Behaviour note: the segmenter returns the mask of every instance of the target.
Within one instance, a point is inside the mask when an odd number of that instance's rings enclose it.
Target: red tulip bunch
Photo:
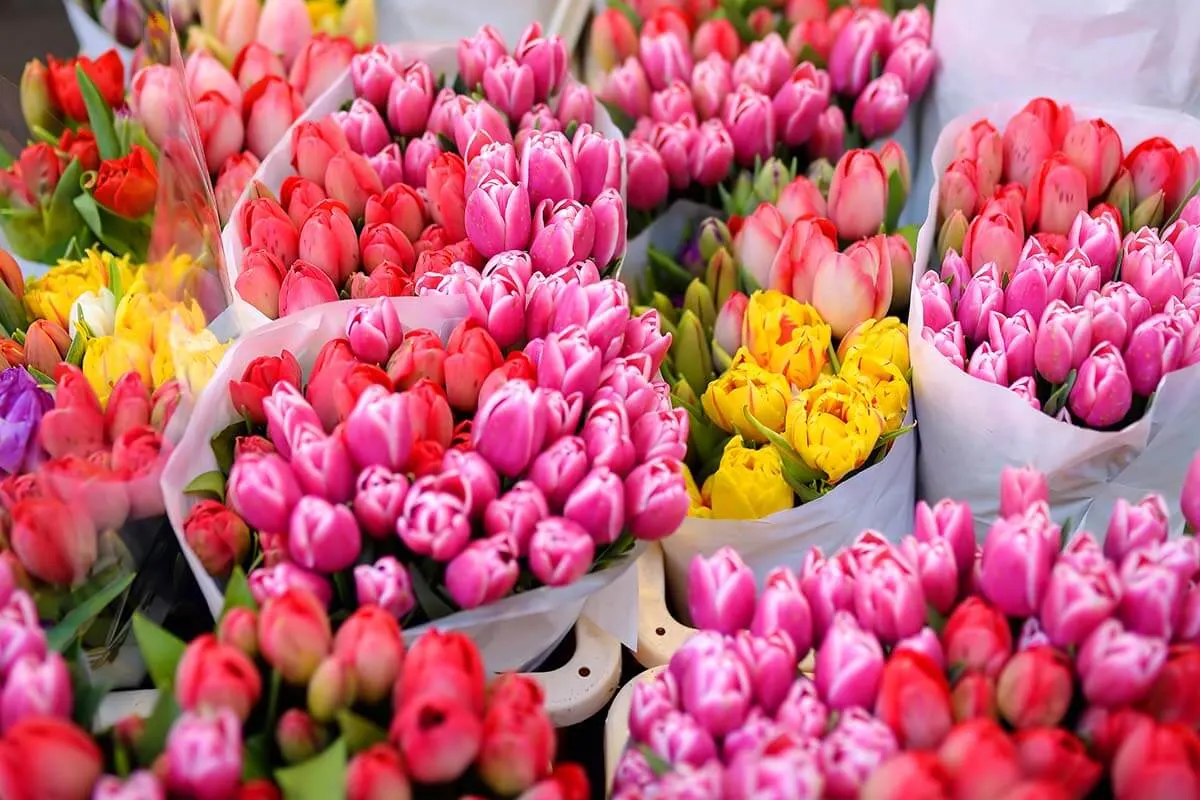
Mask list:
[[[1200,362],[1200,297],[1199,200],[1189,197],[1200,174],[1200,160],[1192,146],[1180,150],[1163,138],[1148,139],[1126,153],[1119,134],[1103,119],[1075,120],[1073,108],[1039,97],[1011,119],[1002,133],[985,119],[962,131],[956,142],[956,158],[948,167],[939,185],[940,272],[927,272],[919,282],[925,325],[923,336],[954,364],[976,378],[1011,388],[1034,407],[1068,423],[1112,430],[1142,418],[1164,375]]]
[[[782,566],[768,575],[760,593],[753,573],[731,549],[693,561],[689,573],[689,611],[701,630],[672,657],[668,670],[638,685],[629,717],[632,742],[617,771],[617,798],[700,796],[741,800],[800,784],[809,796],[841,798],[1084,798],[1101,789],[1122,798],[1200,797],[1200,587],[1200,545],[1191,537],[1168,539],[1166,503],[1153,494],[1135,505],[1118,500],[1102,547],[1091,533],[1081,532],[1064,546],[1065,533],[1049,519],[1044,476],[1025,468],[1005,471],[1001,486],[1001,515],[978,547],[970,508],[951,500],[916,507],[915,533],[895,547],[873,531],[827,559],[815,548],[798,574]],[[1200,455],[1185,482],[1182,504],[1189,519],[1196,514]],[[812,675],[795,676],[811,646],[816,651]]]
[[[728,16],[704,21],[694,32],[686,13],[672,7],[659,8],[641,30],[635,50],[606,77],[602,97],[626,117],[631,131],[629,146],[630,204],[637,211],[652,212],[673,196],[703,197],[731,177],[777,154],[787,160],[802,152],[806,161],[838,159],[848,146],[886,136],[899,129],[911,104],[925,91],[937,61],[929,45],[931,19],[924,5],[891,18],[877,8],[843,6],[831,14],[825,4],[807,2],[795,12],[805,23],[794,26],[788,43],[774,31],[742,50],[741,37]],[[628,40],[635,37],[630,22],[612,9],[599,23],[598,35]],[[772,10],[762,6],[754,12],[771,22]],[[809,42],[803,40],[819,28],[824,31]],[[850,131],[843,108],[852,109]]]

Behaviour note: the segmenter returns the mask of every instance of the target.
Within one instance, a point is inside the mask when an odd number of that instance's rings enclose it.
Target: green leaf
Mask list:
[[[186,648],[185,642],[157,625],[140,613],[136,613],[133,618],[133,630],[149,674],[156,687],[162,692],[169,692],[174,680],[176,668]]]
[[[833,346],[832,341],[827,347],[827,352],[834,375],[835,374],[840,373],[841,365],[837,355],[837,350]]]
[[[647,251],[649,265],[654,276],[655,283],[664,294],[673,294],[685,291],[694,279],[692,274],[668,255],[651,244]]]
[[[135,578],[137,573],[131,572],[119,576],[73,609],[47,633],[48,647],[57,652],[64,652],[82,633],[89,624],[128,588]]]
[[[1071,370],[1065,382],[1054,391],[1043,408],[1044,412],[1050,416],[1056,415],[1064,405],[1077,377],[1077,371]]]
[[[0,143],[0,168],[6,169],[12,166],[14,159],[10,152]]]
[[[420,569],[411,569],[410,574],[415,595],[419,605],[426,616],[431,621],[443,618],[454,613],[454,609],[449,606],[436,592]]]
[[[663,759],[647,745],[641,744],[635,747],[643,756],[656,777],[661,777],[672,772],[672,767],[667,761]]]
[[[104,226],[99,207],[94,197],[87,193],[83,193],[73,198],[73,204],[89,228],[98,238],[103,239],[104,233]]]
[[[244,420],[239,420],[226,428],[212,438],[210,444],[219,468],[224,475],[228,475],[234,460],[234,451],[237,438],[251,433],[247,424]]]
[[[0,282],[0,325],[7,330],[16,332],[26,327],[27,319],[23,305],[10,290],[5,283]]]
[[[70,162],[61,176],[50,201],[47,213],[52,217],[58,217],[69,210],[72,204],[73,198],[82,193],[81,180],[83,171],[81,162],[76,158]]]
[[[89,124],[95,138],[100,155],[103,160],[119,159],[122,154],[115,128],[112,109],[107,105],[96,86],[80,64],[76,64],[76,75],[82,97],[88,112]]]
[[[258,606],[249,587],[245,571],[239,566],[235,566],[227,584],[222,612],[222,618],[234,608],[244,608],[254,611],[258,611]]]
[[[119,303],[124,294],[125,288],[123,284],[117,259],[111,259],[108,263],[108,288],[115,298],[115,303]]]
[[[96,713],[102,700],[112,687],[96,683],[88,670],[80,643],[76,641],[62,652],[67,665],[71,683],[72,695],[72,718],[82,729],[90,731],[93,727]]]
[[[376,744],[387,741],[388,732],[369,720],[344,708],[337,716],[338,725],[349,752],[352,755],[367,749]]]
[[[630,6],[622,0],[609,0],[608,6],[617,10],[629,20],[635,30],[640,30],[643,25],[643,21],[640,15]]]
[[[442,149],[447,152],[457,152],[457,147],[455,142],[443,134],[439,133],[438,132],[437,137]]]
[[[470,92],[470,87],[467,86],[464,76],[460,74],[455,77],[453,84],[453,89],[457,95],[468,95]]]
[[[242,777],[243,781],[248,781],[270,778],[270,735],[264,732],[246,738],[243,748],[243,768]]]
[[[899,218],[908,199],[908,194],[904,187],[902,175],[897,171],[890,175],[888,185],[888,197],[887,208],[884,226],[886,233],[896,232]],[[915,246],[913,249],[915,254]]]
[[[914,430],[916,426],[916,423],[901,427],[894,431],[884,433],[877,439],[877,445],[887,444]]]
[[[625,136],[629,136],[632,132],[637,122],[622,109],[609,101],[601,100],[600,102],[608,112],[614,124]]]
[[[812,488],[810,484],[823,480],[824,474],[811,467],[804,461],[786,439],[760,422],[747,409],[744,413],[746,418],[779,452],[783,461],[784,475],[798,496],[808,502],[820,496],[820,492]]]
[[[909,246],[911,251],[914,255],[917,251],[917,242],[920,228],[920,224],[911,224],[899,228],[895,232],[904,237]]]
[[[26,370],[32,375],[40,386],[47,387],[52,387],[56,385],[55,380],[36,368],[30,366],[26,366]]]
[[[136,751],[139,764],[148,767],[163,753],[168,735],[172,726],[181,713],[172,691],[160,691],[152,713],[146,720],[144,728],[136,744]]]
[[[340,738],[322,753],[301,764],[275,771],[275,778],[285,800],[333,800],[346,797],[346,780],[348,753],[346,741]]]
[[[931,629],[940,636],[947,622],[947,618],[943,615],[932,605],[927,605],[926,624]]]
[[[77,331],[63,360],[67,363],[76,366],[81,366],[83,361],[87,343],[87,337],[81,329]]]
[[[213,470],[196,476],[183,490],[183,494],[213,499],[224,504],[225,496],[225,475],[219,470]]]

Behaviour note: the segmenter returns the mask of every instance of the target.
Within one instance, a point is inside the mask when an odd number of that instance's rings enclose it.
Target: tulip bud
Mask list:
[[[61,128],[61,123],[56,116],[56,106],[50,82],[50,72],[44,63],[34,58],[26,64],[21,77],[19,94],[22,114],[27,127],[31,130],[41,128],[54,133]]]
[[[884,661],[881,647],[875,636],[862,630],[849,612],[836,612],[830,628],[817,653],[816,681],[818,690],[829,707],[839,710],[870,704],[877,692],[883,671]]]
[[[1132,405],[1132,386],[1121,354],[1109,342],[1103,342],[1091,352],[1079,367],[1077,378],[1068,396],[1070,411],[1091,427],[1104,428],[1116,425],[1125,417]]]
[[[286,710],[279,718],[275,732],[275,740],[284,761],[289,764],[298,764],[308,760],[325,747],[327,738],[325,731],[304,711],[295,708]]]
[[[291,685],[306,685],[330,649],[332,638],[329,620],[321,603],[314,595],[302,589],[292,588],[277,596],[266,598],[259,616],[258,638],[261,651],[268,664],[279,670],[285,680]]]
[[[1085,697],[1092,703],[1109,708],[1117,708],[1138,702],[1151,688],[1166,660],[1168,648],[1163,641],[1124,630],[1120,622],[1113,619],[1101,624],[1084,643],[1077,656],[1076,667]]]
[[[944,260],[948,252],[961,253],[964,247],[966,235],[969,229],[967,219],[960,210],[954,210],[942,225],[938,232],[937,243],[938,258]]]

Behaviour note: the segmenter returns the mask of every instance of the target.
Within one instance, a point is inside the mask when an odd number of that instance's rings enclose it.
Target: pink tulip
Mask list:
[[[1125,559],[1120,568],[1120,578],[1122,590],[1117,615],[1129,631],[1166,640],[1171,638],[1176,623],[1181,617],[1187,597],[1188,582],[1170,568],[1155,561],[1151,554],[1136,550]]]
[[[479,410],[472,428],[472,440],[474,448],[502,475],[513,477],[519,476],[541,451],[545,434],[545,407],[527,383],[520,381],[510,381],[497,390]]]
[[[449,241],[456,242],[466,238],[465,221],[465,164],[459,156],[448,152],[439,154],[430,162],[426,175],[426,196],[429,215],[433,222],[442,227]]]
[[[829,712],[819,697],[815,684],[808,677],[801,676],[794,680],[788,693],[776,714],[776,720],[803,737],[817,740],[826,733],[829,720]]]
[[[755,608],[751,629],[755,636],[766,637],[781,633],[787,635],[797,652],[807,652],[812,643],[813,625],[811,610],[796,575],[786,568],[777,568],[767,575],[762,593]]]
[[[650,103],[650,114],[652,119],[658,122],[671,123],[677,122],[686,116],[695,114],[691,90],[684,80],[675,80],[668,86],[652,95]]]
[[[575,582],[586,574],[591,567],[595,553],[595,543],[584,529],[575,523],[560,517],[549,517],[536,523],[529,545],[529,558],[530,570],[539,581],[548,586],[565,586]]]
[[[1039,373],[1047,380],[1056,384],[1064,383],[1070,371],[1080,369],[1091,350],[1092,336],[1091,316],[1082,308],[1073,309],[1057,299],[1047,307],[1037,332],[1035,344],[1035,364]]]
[[[1068,131],[1063,143],[1063,154],[1086,176],[1088,197],[1099,197],[1107,191],[1123,161],[1123,151],[1120,136],[1104,119],[1091,119],[1078,122]]]
[[[0,698],[0,728],[9,733],[20,721],[40,717],[70,719],[73,698],[69,671],[63,657],[57,653],[51,653],[42,659],[26,656],[14,662],[8,673]]]
[[[283,277],[282,265],[274,254],[264,250],[250,250],[246,255],[242,271],[238,275],[235,281],[235,288],[239,296],[270,319],[276,319],[279,315],[279,300]]]
[[[1082,252],[1073,251],[1066,255],[1062,261],[1052,269],[1049,275],[1048,290],[1050,297],[1062,300],[1073,306],[1082,305],[1088,293],[1099,291],[1102,283],[1102,276],[1099,268],[1088,263]],[[1043,255],[1035,258],[1048,258]]]
[[[1080,249],[1087,257],[1089,262],[1100,268],[1104,283],[1112,280],[1121,246],[1120,226],[1112,214],[1105,212],[1098,217],[1094,218],[1082,213],[1077,216],[1068,234],[1068,245],[1073,249]]]
[[[976,163],[968,159],[957,159],[950,163],[940,180],[938,189],[939,195],[938,216],[939,220],[947,220],[957,211],[969,218],[974,218],[981,202],[980,193],[978,187],[980,180]]]
[[[686,516],[689,503],[680,462],[669,459],[657,458],[634,468],[625,479],[626,525],[635,538],[653,541],[674,533]]]
[[[1070,562],[1060,561],[1052,570],[1039,616],[1046,634],[1054,645],[1064,648],[1081,645],[1101,623],[1115,614],[1122,591],[1121,584],[1112,566],[1105,562],[1084,570]]]
[[[749,710],[754,690],[744,661],[733,650],[726,650],[709,659],[697,662],[688,673],[688,679],[682,683],[682,704],[684,709],[711,734],[715,737],[726,735],[741,726]]]
[[[280,54],[285,64],[291,65],[300,56],[301,52],[313,37],[312,25],[308,12],[302,0],[266,0],[258,20],[258,33],[256,39],[268,47],[273,52]]]
[[[993,311],[989,321],[989,341],[993,350],[1004,354],[1009,382],[1034,375],[1035,325],[1033,318],[1027,311],[1019,311],[1016,315],[1006,318]]]
[[[301,499],[292,514],[289,529],[288,543],[289,553],[296,563],[305,568],[328,574],[338,572],[353,565],[361,550],[361,535],[352,512],[345,505],[333,505],[319,497],[308,496]]]
[[[528,193],[524,186],[515,185],[501,173],[493,172],[481,182],[477,190],[468,196],[466,211],[467,233],[476,249],[487,259],[505,250],[523,250],[529,243],[531,227],[531,213]]]
[[[453,494],[419,486],[424,479],[419,479],[411,488],[405,500],[405,507],[396,529],[401,540],[408,549],[420,556],[427,556],[442,562],[449,562],[465,550],[470,538],[469,511],[464,500]]]
[[[344,434],[347,446],[356,463],[361,467],[380,465],[393,472],[402,471],[408,464],[413,444],[418,440],[414,426],[426,420],[409,418],[415,411],[414,397],[408,393],[393,394],[381,389],[370,389],[362,394],[346,420]]]
[[[852,114],[852,120],[860,129],[867,140],[873,140],[890,134],[900,128],[908,109],[910,100],[903,81],[899,75],[887,72],[869,83],[856,101]]]
[[[980,197],[987,197],[993,194],[1001,179],[1003,166],[1003,141],[999,132],[988,120],[981,120],[960,133],[955,143],[955,157],[963,160],[972,165],[976,178],[975,187]]]
[[[431,117],[434,97],[434,87],[431,73],[424,64],[416,63],[406,67],[399,79],[393,82],[389,91],[387,105],[387,116],[393,131],[403,136],[416,136],[422,133]]]
[[[233,106],[240,109],[244,98],[243,89],[234,77],[229,71],[216,57],[206,50],[199,50],[188,57],[185,64],[185,78],[188,95],[195,100],[213,91],[221,95]],[[145,81],[137,82],[143,85],[139,88],[145,89],[150,82],[149,77]],[[164,82],[164,86],[173,85]]]
[[[1101,624],[1084,643],[1078,654],[1076,665],[1084,695],[1091,703],[1107,708],[1118,708],[1136,703],[1148,692],[1166,660],[1168,646],[1162,640],[1126,631],[1118,620],[1112,619]]]
[[[853,708],[846,711],[839,719],[837,725],[821,744],[821,765],[825,778],[827,797],[857,797],[871,775],[891,759],[899,748],[896,738],[889,726],[863,709]]]
[[[514,56],[521,65],[530,67],[534,74],[535,94],[538,100],[543,101],[549,98],[557,92],[566,77],[568,69],[568,55],[565,44],[559,35],[544,37],[540,23],[534,22],[527,27],[514,49]]]
[[[385,45],[378,44],[365,51],[354,56],[351,62],[351,74],[356,97],[365,99],[378,109],[386,109],[391,85],[403,71],[403,62],[393,50]]]
[[[637,210],[651,211],[661,205],[666,199],[670,190],[669,177],[664,163],[657,151],[648,143],[637,140],[629,140],[627,144],[629,203],[631,207]]]
[[[1001,276],[1010,276],[1021,257],[1022,242],[1025,235],[1019,218],[1012,218],[997,206],[990,206],[971,221],[964,244],[963,255],[971,269],[977,271],[989,263],[995,264]]]
[[[1001,472],[1000,495],[1000,513],[1002,517],[1013,517],[1022,516],[1039,504],[1049,503],[1049,490],[1045,475],[1032,467],[1019,468],[1005,467]]]
[[[1023,518],[1004,518],[993,523],[984,542],[977,585],[983,595],[1002,612],[1009,616],[1024,617],[1036,614],[1044,597],[1055,553],[1049,542]]]
[[[315,435],[300,437],[292,443],[290,464],[301,488],[308,494],[323,498],[333,503],[346,503],[354,496],[354,469],[343,439],[338,433],[327,437],[318,430]]]
[[[335,112],[334,118],[345,133],[349,145],[355,152],[369,157],[375,156],[392,142],[385,123],[374,105],[362,98],[356,98],[347,112]]]
[[[858,706],[870,706],[875,698],[882,676],[884,664],[883,650],[875,636],[863,630],[850,613],[838,611],[834,616],[828,632],[816,654],[816,687],[821,697],[829,708],[842,711]]]
[[[385,265],[390,265],[410,273],[417,259],[413,246],[403,232],[393,224],[385,222],[365,226],[358,241],[362,262],[362,270],[369,275],[373,275]]]
[[[486,69],[499,61],[507,55],[508,49],[501,34],[492,26],[484,24],[474,36],[459,40],[457,51],[459,70],[468,89],[473,90],[480,86]]]
[[[665,166],[673,188],[678,189],[685,189],[690,181],[689,159],[695,149],[698,131],[692,122],[680,122],[678,123],[654,123],[648,134],[647,140],[659,153]]]
[[[1148,397],[1154,393],[1163,377],[1181,366],[1184,353],[1184,340],[1191,326],[1186,326],[1180,318],[1163,314],[1155,314],[1144,321],[1133,330],[1124,351],[1124,361],[1133,390],[1139,396]]]
[[[895,44],[884,65],[884,73],[897,75],[909,98],[918,98],[925,92],[937,64],[936,55],[927,43],[912,39]]]
[[[341,286],[358,267],[360,260],[359,242],[352,223],[343,206],[336,201],[323,201],[311,212],[301,228],[299,242],[299,258],[314,265],[327,275],[334,286]]]
[[[686,44],[670,32],[656,35],[643,35],[639,46],[639,56],[652,88],[656,90],[665,89],[677,80],[686,82],[691,75],[693,64],[691,55]]]
[[[304,103],[296,91],[282,78],[272,75],[262,79],[247,91],[243,100],[242,111],[245,129],[245,139],[247,148],[262,160],[283,137],[291,125],[304,112]]]
[[[524,150],[520,155],[521,183],[528,187],[531,206],[537,209],[544,200],[578,200],[581,194],[581,177],[575,162],[571,144],[561,132],[534,132],[526,142]]]
[[[273,532],[282,532],[287,530],[292,510],[300,500],[300,489],[286,461],[275,454],[237,460],[232,467],[227,485],[227,495],[230,506],[252,527],[260,531]]]
[[[250,152],[241,152],[227,158],[221,167],[214,189],[220,220],[226,224],[231,220],[234,207],[239,200],[255,174],[261,162]]]
[[[892,275],[885,236],[876,236],[851,245],[844,253],[833,252],[823,256],[817,265],[812,284],[812,304],[831,328],[835,337],[841,338],[857,325],[868,319],[884,317],[892,299]]]
[[[696,556],[689,567],[689,611],[693,624],[702,629],[719,631],[730,635],[750,626],[755,610],[755,585],[753,573],[733,550],[724,547],[708,559]]]
[[[1121,263],[1122,279],[1149,301],[1153,311],[1162,312],[1170,298],[1181,296],[1185,276],[1180,258],[1174,247],[1160,239],[1157,232],[1147,227],[1134,234],[1129,234],[1124,243],[1124,256]]]
[[[319,33],[304,43],[290,68],[288,80],[300,95],[305,105],[310,105],[325,93],[345,72],[350,64],[355,52],[354,44],[346,37],[332,37]],[[293,4],[296,0],[282,0]],[[289,62],[285,54],[285,63]]]
[[[877,233],[882,225],[886,211],[888,195],[888,183],[885,169],[875,153],[865,150],[855,150],[845,154],[838,162],[829,191],[828,211],[842,239],[857,240]]]
[[[1063,154],[1059,153],[1051,156],[1042,162],[1031,179],[1025,201],[1025,219],[1028,225],[1042,232],[1065,235],[1069,232],[1078,214],[1088,209],[1088,190],[1087,179],[1083,172]]]
[[[730,93],[733,87],[731,70],[728,62],[718,55],[714,54],[697,61],[693,68],[690,82],[693,106],[700,120],[706,120],[719,116],[724,105],[725,99]]]
[[[213,91],[199,97],[193,105],[207,164],[217,167],[224,165],[227,160],[242,149],[245,130],[241,119],[239,107],[232,104],[221,94]]]
[[[347,338],[351,349],[357,358],[368,363],[384,363],[403,341],[404,331],[395,304],[385,301],[380,301],[369,305],[362,305],[353,309],[346,323]]]
[[[417,605],[408,571],[398,560],[390,556],[386,556],[376,561],[374,565],[364,564],[354,567],[356,595],[359,605],[376,605],[399,619],[405,619]]]
[[[488,101],[511,119],[518,119],[533,107],[535,99],[533,70],[528,66],[519,65],[514,59],[506,57],[498,60],[484,70],[482,81],[484,94]]]
[[[204,715],[187,712],[174,722],[167,738],[165,755],[167,767],[166,785],[171,794],[188,796],[201,800],[218,800],[232,796],[237,792],[241,781],[242,765],[242,743],[241,722],[232,710],[223,709]]]
[[[1028,187],[1041,164],[1051,156],[1055,148],[1050,132],[1042,120],[1031,111],[1025,110],[1013,117],[1005,128],[1003,136],[1004,150],[1005,178]]]
[[[861,626],[877,635],[881,643],[891,645],[918,632],[924,623],[925,598],[919,574],[898,560],[883,559],[859,574],[855,583],[855,610]]]
[[[395,525],[403,510],[403,503],[410,484],[404,475],[394,473],[379,464],[365,470],[358,476],[353,506],[355,515],[360,525],[367,534],[375,538],[384,538],[394,533]]]
[[[297,431],[305,428],[322,429],[320,417],[310,403],[292,382],[284,380],[275,384],[271,394],[262,400],[263,411],[267,421],[267,434],[276,451],[285,459],[291,458],[291,442]]]
[[[329,162],[338,153],[349,148],[349,143],[343,130],[331,116],[316,122],[304,122],[294,128],[291,135],[292,163],[299,175],[305,179],[323,186]]]
[[[845,151],[846,122],[842,110],[834,105],[830,105],[818,118],[816,127],[808,144],[808,148],[813,157],[820,158],[833,162],[840,158]]]
[[[1098,428],[1111,427],[1124,419],[1132,404],[1132,385],[1120,352],[1107,341],[1097,346],[1084,360],[1078,370],[1078,375],[1068,397],[1068,402],[1072,413],[1091,427]]]
[[[650,83],[640,61],[635,57],[631,57],[607,75],[601,95],[605,100],[614,104],[630,117],[636,118],[649,114],[651,94]]]
[[[670,711],[662,716],[648,731],[645,738],[645,744],[661,757],[670,759],[669,763],[697,767],[708,762],[716,757],[717,751],[713,736],[696,719],[693,715],[676,711]]]
[[[335,155],[330,159],[324,178],[324,186],[329,198],[342,204],[351,218],[358,219],[363,216],[368,199],[383,193],[383,185],[378,175],[364,156],[350,150],[346,150]]]
[[[953,607],[958,595],[959,582],[959,573],[954,552],[950,542],[944,539],[936,538],[926,541],[919,540],[914,537],[908,537],[902,543],[902,553],[920,580],[920,585],[926,602],[943,614],[948,614]]]
[[[178,120],[177,114],[182,112],[181,98],[190,95],[196,97],[214,88],[205,80],[198,94],[192,94],[191,89],[182,84],[176,72],[165,65],[149,65],[137,71],[132,80],[129,99],[129,107],[142,124],[150,141],[161,147],[170,137],[174,118]],[[240,108],[240,100],[234,106]]]
[[[973,568],[977,546],[975,541],[973,521],[970,508],[967,504],[948,500],[943,500],[931,507],[923,501],[917,503],[914,524],[914,535],[919,542],[946,541],[953,552],[958,574],[962,576],[968,575]]]
[[[1150,494],[1136,504],[1132,504],[1120,497],[1114,506],[1106,534],[1104,545],[1105,555],[1118,565],[1133,551],[1165,542],[1168,534],[1168,510],[1161,496]]]
[[[447,565],[445,579],[447,592],[452,600],[462,609],[476,608],[500,600],[511,592],[519,576],[519,567],[513,547],[504,537],[475,540]]]
[[[617,189],[609,187],[600,193],[592,204],[591,209],[596,225],[596,229],[591,259],[599,265],[606,267],[612,264],[615,260],[624,256],[626,249],[626,237],[627,219],[623,201]]]
[[[833,89],[839,94],[850,96],[859,96],[870,79],[872,60],[878,55],[882,57],[890,35],[886,23],[881,23],[878,17],[860,10],[844,25],[836,37],[828,60]]]
[[[769,287],[772,268],[786,233],[789,229],[780,213],[772,204],[762,204],[752,214],[745,218],[743,225],[734,241],[734,250],[738,261],[754,279],[758,287]]]
[[[743,166],[752,166],[757,158],[767,159],[774,150],[776,143],[775,116],[769,97],[742,85],[726,98],[722,118],[733,141],[737,162]]]
[[[579,126],[572,141],[572,152],[580,177],[580,201],[591,204],[606,189],[620,189],[622,163],[620,143],[615,140],[607,138],[586,123]]]
[[[1033,320],[1040,320],[1050,300],[1059,298],[1051,293],[1050,280],[1055,268],[1047,256],[1037,255],[1019,261],[1005,290],[1004,312],[1010,316],[1023,312],[1031,316]]]
[[[828,107],[831,93],[828,73],[806,62],[798,66],[775,95],[772,102],[776,129],[782,142],[789,147],[796,147],[805,144],[815,131],[820,114]]]

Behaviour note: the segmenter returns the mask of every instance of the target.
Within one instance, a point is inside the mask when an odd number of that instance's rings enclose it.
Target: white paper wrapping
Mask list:
[[[940,131],[952,119],[990,102],[1041,96],[1115,105],[1134,104],[1177,109],[1200,116],[1200,20],[1194,0],[937,0],[932,42],[940,64],[923,116],[918,193],[923,198],[937,177],[929,172],[928,163]]]
[[[621,640],[636,646],[637,596],[634,571],[629,570],[641,550],[637,550],[604,572],[590,574],[569,587],[554,589],[545,587],[517,595],[483,608],[458,613],[435,622],[437,629],[462,631],[478,643],[488,668],[496,671],[523,670],[540,663],[565,636],[585,609],[596,623]],[[239,379],[253,358],[291,350],[307,373],[321,347],[329,340],[343,336],[348,316],[352,308],[375,300],[333,302],[269,324],[238,340],[225,356],[191,416],[183,436],[163,469],[162,484],[168,517],[190,567],[215,618],[223,606],[223,589],[206,573],[182,536],[184,518],[198,499],[185,495],[182,490],[198,475],[218,468],[209,439],[238,419],[225,386]],[[389,298],[396,305],[405,328],[429,328],[444,337],[466,316],[466,300],[456,297]],[[411,641],[434,626],[427,625],[405,631]]]
[[[798,569],[809,549],[818,545],[827,554],[853,541],[863,530],[874,529],[895,541],[912,530],[915,481],[916,431],[900,436],[886,457],[878,464],[850,478],[822,498],[760,520],[746,521],[687,518],[679,530],[662,541],[668,592],[676,615],[686,613],[687,570],[695,555],[709,556],[725,545],[736,549],[761,583],[772,569],[781,565]],[[621,279],[634,290],[648,264],[647,251],[650,244],[673,256],[679,247],[686,230],[714,212],[702,205],[683,200],[672,205],[661,218],[631,242]],[[911,408],[905,424],[911,424],[913,417]]]
[[[116,49],[127,72],[127,79],[131,77],[128,73],[133,60],[133,50],[120,45],[112,35],[80,6],[77,0],[63,0],[68,20],[79,43],[79,54],[94,59],[98,58],[110,50]]]
[[[935,254],[938,197],[936,184],[930,192],[926,221],[919,234],[910,317],[910,344],[921,437],[918,471],[921,497],[932,502],[945,497],[970,502],[980,535],[998,514],[1000,473],[1004,466],[1033,465],[1048,476],[1053,517],[1061,523],[1069,519],[1103,537],[1112,506],[1119,497],[1135,502],[1151,491],[1163,494],[1172,510],[1173,527],[1183,525],[1178,503],[1183,477],[1194,453],[1200,448],[1200,364],[1166,376],[1146,417],[1118,432],[1098,432],[1063,423],[1029,407],[1025,401],[1008,389],[973,378],[957,369],[921,337],[923,310],[915,282]],[[1109,107],[1072,103],[1078,118],[1102,117],[1116,128],[1128,150],[1146,137],[1162,135],[1181,146],[1200,146],[1200,121],[1175,112],[1135,106]],[[1001,130],[1027,99],[986,106],[953,120],[939,136],[930,164],[937,175],[951,162],[956,135],[980,118],[988,118]]]
[[[249,331],[266,324],[271,320],[239,297],[234,287],[243,265],[243,248],[237,232],[236,219],[248,195],[248,189],[235,205],[230,215],[230,222],[222,229],[222,245],[228,283],[241,330]],[[405,59],[418,59],[426,62],[436,75],[446,75],[451,82],[457,74],[457,45],[444,42],[410,42],[405,44],[391,46]],[[251,182],[260,181],[277,194],[285,179],[296,174],[292,164],[291,130],[262,161]],[[294,125],[320,119],[340,109],[344,103],[354,98],[353,82],[348,68],[345,73],[320,97],[311,105]],[[609,138],[619,139],[624,147],[624,137],[600,102],[595,103],[595,129]],[[625,198],[625,173],[623,169],[621,193]]]
[[[497,28],[510,48],[515,46],[526,27],[533,21],[540,22],[548,35],[557,34],[562,35],[569,51],[573,52],[580,26],[569,24],[582,13],[586,14],[589,3],[585,0],[507,0],[503,3],[486,0],[460,0],[454,3],[447,3],[440,0],[384,0],[377,3],[377,38],[381,41],[453,40],[474,35],[481,25],[488,24]]]

